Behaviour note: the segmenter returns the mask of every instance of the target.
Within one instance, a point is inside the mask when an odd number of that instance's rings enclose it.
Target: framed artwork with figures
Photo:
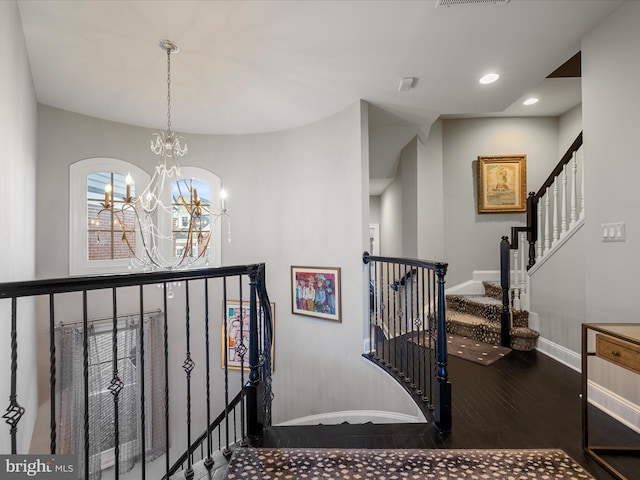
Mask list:
[[[341,283],[339,267],[313,267],[291,266],[291,285],[292,313],[338,322],[341,322]]]
[[[511,213],[526,212],[526,155],[522,154],[515,155],[491,156],[479,156],[477,163],[477,208],[479,214],[492,213]]]

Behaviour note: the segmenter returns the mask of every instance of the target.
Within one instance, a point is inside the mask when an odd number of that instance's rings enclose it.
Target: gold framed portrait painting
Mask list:
[[[478,156],[477,168],[478,194],[477,206],[479,214],[490,213],[511,213],[526,212],[526,154],[491,156]]]

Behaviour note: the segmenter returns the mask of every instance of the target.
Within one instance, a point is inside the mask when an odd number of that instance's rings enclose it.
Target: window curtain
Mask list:
[[[85,433],[84,428],[85,408],[84,363],[83,351],[84,337],[82,324],[58,325],[55,332],[59,371],[57,384],[58,454],[78,454],[79,479],[86,480],[101,479],[102,471],[115,463],[115,409],[114,396],[110,388],[114,375],[114,349],[112,319],[88,322],[87,337],[88,352],[89,444],[89,479],[84,478],[85,464]],[[162,322],[162,313],[156,312],[143,315],[144,359],[144,368],[140,368],[143,362],[140,356],[140,315],[119,316],[116,340],[117,361],[115,367],[123,386],[118,396],[119,467],[122,474],[130,470],[141,460],[142,435],[145,435],[145,461],[149,462],[166,453],[165,436],[166,431],[164,401],[165,385]],[[144,375],[145,413],[146,420],[143,434],[141,423],[141,380]]]

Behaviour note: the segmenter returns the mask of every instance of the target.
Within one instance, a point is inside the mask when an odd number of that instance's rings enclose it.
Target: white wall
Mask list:
[[[447,285],[452,286],[471,279],[473,270],[497,270],[499,266],[499,243],[502,235],[510,235],[511,226],[525,225],[525,214],[477,214],[477,157],[490,155],[527,154],[527,191],[537,190],[542,184],[558,161],[558,127],[556,118],[479,118],[449,120],[443,120],[444,226],[444,261],[449,262]]]
[[[640,2],[629,1],[624,4],[584,38],[582,48],[583,95],[582,112],[584,127],[585,155],[585,199],[587,218],[585,226],[585,253],[586,321],[595,323],[606,322],[640,322],[637,301],[638,272],[640,272],[640,220],[639,215],[640,201],[637,193],[640,176],[640,162],[638,158],[638,122],[637,113],[640,109],[640,97],[637,91],[637,78],[640,73],[640,64],[629,59],[636,58],[640,45]],[[640,405],[640,385],[635,377],[632,381],[616,368],[616,372],[604,371],[597,380],[605,387],[619,393],[636,405]],[[622,243],[603,243],[600,236],[601,223],[626,222],[626,241]]]
[[[559,117],[558,120],[558,145],[559,149],[558,154],[558,159],[562,158],[582,130],[582,105],[580,104]]]
[[[539,348],[575,368],[580,368],[579,356],[581,349],[580,327],[585,318],[585,254],[584,243],[585,239],[583,227],[549,258],[530,276],[530,310],[538,315],[538,328],[541,337],[538,343]]]
[[[640,73],[640,65],[636,62],[628,62],[629,56],[640,48],[640,31],[637,27],[640,16],[640,2],[627,2],[586,37],[583,44],[583,114],[585,145],[585,200],[588,219],[586,226],[586,246],[588,254],[586,261],[587,320],[591,322],[638,321],[636,299],[637,276],[640,268],[640,220],[638,216],[639,200],[637,194],[640,165],[638,158],[638,128],[637,113],[640,107],[640,97],[637,93],[637,82],[632,79]],[[600,227],[601,223],[626,221],[626,243],[605,243],[601,242]]]
[[[417,214],[418,224],[418,234],[417,257],[424,260],[439,261],[444,261],[444,217],[443,180],[442,121],[438,120],[432,124],[425,145],[418,140],[418,164],[417,175],[418,189],[417,194],[418,210]]]
[[[36,101],[18,8],[15,1],[2,1],[0,5],[0,169],[0,192],[3,207],[0,211],[0,222],[4,234],[0,236],[0,250],[3,254],[0,271],[0,282],[4,282],[33,279],[34,274],[35,250],[35,171]],[[17,401],[27,411],[18,424],[18,453],[27,453],[37,409],[36,357],[33,302],[20,300],[18,304],[18,358],[19,364],[17,389],[18,395]],[[10,385],[10,366],[11,310],[10,301],[1,301],[0,306],[0,400],[0,408],[4,414],[9,405]],[[11,446],[8,428],[4,422],[0,435],[0,453],[10,453]]]
[[[229,194],[227,205],[232,216],[232,241],[223,245],[223,265],[266,262],[269,294],[276,306],[275,369],[273,384],[275,395],[273,414],[275,423],[305,416],[344,410],[383,410],[415,415],[415,407],[391,378],[381,377],[374,367],[362,359],[364,305],[361,256],[368,243],[368,192],[363,174],[362,104],[358,103],[323,121],[292,130],[267,134],[242,136],[186,135],[190,153],[181,163],[207,168],[219,175]],[[41,105],[39,111],[39,143],[43,153],[38,160],[38,176],[44,194],[37,199],[39,208],[48,206],[46,193],[67,189],[68,165],[80,159],[95,156],[121,158],[149,171],[155,159],[147,147],[152,130],[87,117]],[[291,265],[332,266],[342,268],[342,324],[291,314],[290,269]],[[63,275],[67,273],[68,212],[66,202],[60,202],[50,214],[59,225],[56,230],[38,233],[38,268],[42,275]],[[43,216],[42,221],[52,227],[54,223]],[[51,250],[61,253],[52,257]]]
[[[418,192],[419,188],[418,183],[418,150],[420,142],[416,136],[401,150],[400,157],[400,165],[398,171],[398,175],[401,181],[401,208],[394,213],[402,218],[402,253],[400,256],[407,258],[417,258],[418,242]]]
[[[398,257],[403,257],[402,247],[403,243],[403,218],[400,213],[402,208],[402,179],[400,173],[385,190],[380,197],[380,232],[381,240],[381,256]]]

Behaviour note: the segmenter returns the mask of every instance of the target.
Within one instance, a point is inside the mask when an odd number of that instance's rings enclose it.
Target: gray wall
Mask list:
[[[449,262],[447,285],[452,286],[471,279],[473,270],[497,270],[499,266],[499,245],[501,236],[510,234],[511,226],[525,225],[525,214],[477,214],[477,156],[512,154],[527,154],[527,190],[531,191],[539,188],[558,161],[558,123],[556,118],[481,118],[476,119],[452,119],[443,121],[444,211],[444,260]]]
[[[637,27],[640,20],[640,2],[627,2],[585,38],[583,45],[583,113],[586,173],[585,200],[588,219],[586,226],[586,266],[587,320],[591,322],[638,321],[636,298],[637,275],[640,267],[640,221],[638,217],[640,202],[637,192],[640,175],[640,163],[638,159],[638,128],[637,113],[640,106],[640,97],[637,92],[637,82],[632,79],[640,73],[640,64],[628,61],[640,47],[640,31]],[[601,223],[626,221],[626,243],[605,243],[601,241],[600,227]]]
[[[398,172],[401,182],[401,207],[395,214],[400,216],[402,220],[402,256],[408,258],[417,258],[418,244],[418,170],[419,159],[418,156],[420,142],[416,136],[401,150],[399,171]]]
[[[383,375],[362,358],[364,304],[362,253],[368,244],[368,192],[363,174],[363,106],[359,102],[330,118],[293,130],[260,135],[224,136],[186,134],[190,152],[181,164],[207,168],[219,175],[229,194],[227,205],[232,216],[232,241],[223,245],[223,265],[266,262],[269,294],[276,307],[274,393],[274,423],[310,415],[347,410],[378,410],[415,415],[415,407],[393,380]],[[43,192],[37,201],[39,210],[50,209],[38,219],[47,227],[59,226],[53,231],[40,229],[37,236],[38,270],[41,275],[66,275],[68,266],[68,207],[65,201],[50,207],[47,195],[54,191],[66,191],[68,183],[68,166],[79,159],[96,156],[119,158],[137,164],[148,172],[156,160],[147,147],[152,130],[87,117],[40,105],[38,142],[42,154],[38,160],[38,180]],[[342,275],[342,324],[291,314],[290,269],[291,265],[340,267]]]
[[[380,195],[379,206],[379,219],[381,234],[381,255],[425,259],[439,261],[443,260],[443,244],[444,240],[443,223],[443,190],[442,125],[439,120],[424,130],[428,130],[428,136],[424,131],[404,129],[393,127],[372,129],[372,135],[379,141],[370,143],[372,152],[384,145],[389,148],[387,143],[381,143],[380,139],[386,139],[398,148],[398,163],[393,180],[384,192]],[[397,144],[398,140],[413,131],[413,136],[401,147]]]
[[[432,124],[425,145],[418,141],[418,156],[419,160],[417,173],[418,191],[417,195],[418,207],[418,232],[417,257],[425,260],[444,261],[444,211],[442,135],[442,121],[438,120]]]
[[[0,223],[4,232],[0,237],[0,250],[3,254],[0,269],[0,282],[27,280],[34,278],[35,250],[35,176],[36,154],[35,147],[36,125],[36,100],[18,8],[14,1],[2,1],[0,5],[0,172],[0,191],[3,207],[0,211]],[[19,300],[18,305],[18,325],[19,365],[17,391],[17,402],[27,410],[18,425],[18,451],[22,453],[28,450],[37,407],[36,360],[34,313],[34,302]],[[9,405],[11,352],[10,347],[10,327],[11,309],[10,300],[0,302],[0,370],[0,408],[4,413]],[[3,428],[0,438],[0,453],[10,453],[11,447],[8,428]]]
[[[575,353],[573,367],[580,364],[575,361],[581,349],[580,325],[585,321],[585,252],[584,248],[585,230],[583,226],[564,246],[560,248],[537,270],[531,275],[530,286],[530,295],[531,301],[530,310],[538,315],[539,324],[538,328],[541,336],[539,344],[546,340],[556,345]],[[563,357],[561,351],[550,350],[554,356],[564,361],[572,360]]]
[[[586,322],[640,322],[637,303],[637,279],[640,268],[640,228],[638,186],[640,175],[640,163],[638,159],[638,124],[637,113],[640,108],[640,97],[637,91],[637,78],[640,73],[640,64],[634,60],[640,47],[640,2],[629,1],[622,6],[585,37],[582,47],[583,95],[583,115],[585,143],[585,198],[587,217],[585,228],[585,254]],[[597,381],[640,406],[640,391],[638,381],[618,368],[608,366]],[[601,223],[626,222],[626,243],[602,243],[601,238]]]

